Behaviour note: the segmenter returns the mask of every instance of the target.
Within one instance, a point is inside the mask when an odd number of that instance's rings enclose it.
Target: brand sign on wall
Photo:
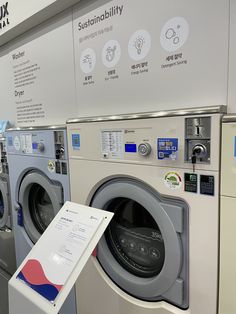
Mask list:
[[[134,0],[114,0],[105,4],[101,1],[94,2],[98,6],[91,11],[91,7],[84,8],[82,11],[80,7],[74,10],[74,32],[78,110],[79,116],[84,116],[148,111],[200,106],[226,103],[227,87],[227,59],[229,8],[229,1],[215,0],[202,1],[186,0],[174,2],[170,0],[151,0],[147,2]]]
[[[8,60],[11,86],[11,101],[14,106],[14,117],[17,126],[26,126],[64,124],[68,118],[76,114],[75,87],[73,48],[72,19],[72,13],[70,10],[60,15],[33,31],[28,33],[14,43],[8,56]]]
[[[1,45],[17,36],[36,25],[41,23],[47,19],[81,0],[42,0],[38,1],[26,0],[0,0],[0,45]]]

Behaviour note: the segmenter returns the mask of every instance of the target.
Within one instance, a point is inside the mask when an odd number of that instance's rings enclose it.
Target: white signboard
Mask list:
[[[216,104],[225,104],[227,92],[227,54],[229,10],[229,1],[215,0],[203,1],[185,0],[174,2],[170,0],[151,0],[147,2],[134,0],[114,0],[104,4],[101,0],[96,2],[97,8],[91,12],[91,8],[78,9],[74,11],[74,31],[78,109],[79,116],[86,116],[114,114],[180,108],[184,108]]]
[[[72,15],[70,10],[42,26],[35,31],[30,32],[14,44],[9,54],[9,59],[12,89],[10,92],[12,102],[15,108],[15,120],[17,126],[26,126],[64,124],[68,118],[76,114],[75,85],[73,49],[72,22]]]
[[[70,291],[78,276],[113,216],[113,213],[70,202],[66,202],[62,208],[39,240],[13,276],[10,282],[10,314],[16,313],[12,309],[17,309],[18,313],[29,305],[27,313],[34,313],[34,308],[41,308],[41,313],[57,313],[64,301],[67,295],[64,290]],[[18,293],[23,295],[20,304],[16,304],[18,299],[11,299],[11,289],[15,290],[19,289]],[[23,296],[25,291],[26,297]]]
[[[12,39],[18,36],[34,26],[41,23],[49,18],[54,15],[74,4],[80,1],[78,0],[39,0],[41,1],[33,0],[0,0],[0,46]]]

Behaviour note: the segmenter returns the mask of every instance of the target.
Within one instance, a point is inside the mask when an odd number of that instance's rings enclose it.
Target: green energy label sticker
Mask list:
[[[182,180],[180,176],[177,172],[169,172],[165,174],[164,180],[166,187],[168,187],[170,189],[178,189],[180,188],[182,184]]]

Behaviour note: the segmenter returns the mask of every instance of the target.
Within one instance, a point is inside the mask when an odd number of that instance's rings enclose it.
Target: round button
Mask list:
[[[41,142],[39,143],[38,144],[38,149],[41,153],[42,152],[45,150],[45,147],[43,143]]]
[[[141,143],[138,147],[138,151],[141,156],[148,156],[151,152],[151,145],[148,143]]]

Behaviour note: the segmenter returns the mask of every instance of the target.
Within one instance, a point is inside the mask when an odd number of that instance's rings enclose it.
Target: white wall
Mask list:
[[[1,92],[0,105],[0,111],[3,117],[16,121],[18,126],[26,126],[56,124],[65,123],[68,118],[80,116],[102,115],[160,110],[223,104],[228,103],[230,112],[236,112],[235,103],[236,93],[234,89],[234,83],[236,79],[236,61],[234,57],[236,49],[236,39],[234,32],[236,25],[236,3],[231,0],[231,42],[229,88],[227,84],[228,76],[229,1],[215,0],[201,0],[197,2],[193,0],[181,0],[177,3],[173,0],[149,0],[149,6],[146,2],[139,0],[86,0],[78,3],[73,9],[73,22],[71,8],[22,35],[6,46],[0,47],[0,66],[5,71],[0,71]],[[161,45],[160,36],[163,27],[169,19],[181,16],[187,21],[189,33],[185,43],[174,51],[168,51]],[[128,42],[134,32],[144,28],[151,36],[151,46],[148,54],[139,60],[132,60],[128,53]],[[24,61],[30,65],[37,64],[40,69],[35,72],[37,77],[32,80],[33,84],[22,87],[14,83],[14,73],[16,69],[22,70]],[[103,64],[102,53],[105,43],[111,40],[119,41],[121,54],[118,63],[111,67]],[[79,23],[100,14],[109,8],[123,5],[122,15],[117,14],[112,17],[83,30],[78,30]],[[86,74],[81,70],[80,61],[82,52],[87,48],[93,49],[96,55],[96,64],[92,72]],[[42,104],[42,113],[25,116],[35,105]],[[132,66],[148,62],[143,73],[133,74],[137,69],[133,70]],[[112,30],[95,37],[85,37],[112,25]],[[27,118],[17,115],[17,108],[23,106],[24,102],[32,107],[25,106],[20,113]],[[18,59],[11,58],[14,54],[19,55]],[[181,56],[177,61],[173,59],[176,55]],[[110,75],[109,71],[116,71],[115,75]],[[93,77],[86,81],[87,76]],[[91,80],[92,84],[85,84]]]
[[[235,34],[236,26],[236,1],[232,0],[230,2],[230,40],[229,61],[229,75],[228,96],[228,102],[227,100],[228,107],[228,111],[232,113],[236,113],[236,32]]]

